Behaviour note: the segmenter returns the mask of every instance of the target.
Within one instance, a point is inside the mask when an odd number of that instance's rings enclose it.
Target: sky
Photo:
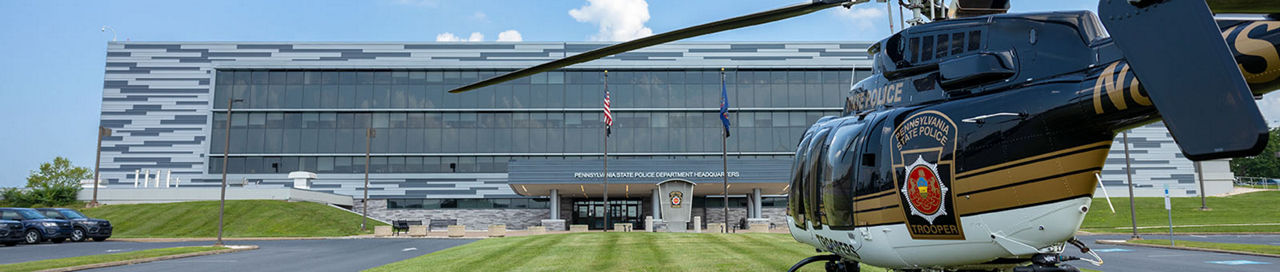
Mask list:
[[[92,167],[95,159],[95,136],[100,111],[106,44],[114,38],[120,41],[363,41],[370,42],[567,41],[622,41],[693,25],[790,5],[803,1],[725,0],[565,0],[543,1],[496,0],[487,1],[395,0],[341,1],[331,0],[233,1],[136,0],[112,1],[0,0],[0,128],[0,187],[23,186],[31,170],[59,155],[68,158],[77,166]],[[689,39],[693,41],[876,41],[890,34],[884,3],[870,3],[849,9],[835,8],[788,20]],[[1097,0],[1030,1],[1014,1],[1013,11],[1096,10]],[[1280,103],[1280,97],[1268,97],[1261,102],[1267,117],[1280,116],[1280,107],[1265,106]],[[103,30],[106,25],[116,33]]]

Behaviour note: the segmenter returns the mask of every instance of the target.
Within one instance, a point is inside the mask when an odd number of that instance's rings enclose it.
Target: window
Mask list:
[[[968,46],[967,51],[974,51],[979,49],[981,44],[981,30],[975,30],[969,32]]]
[[[388,199],[388,208],[391,209],[546,209],[550,207],[549,203],[549,199],[543,198],[480,198],[478,199]]]
[[[890,140],[893,124],[887,117],[868,117],[867,120],[876,120],[879,124],[874,125],[867,136],[866,145],[861,154],[859,165],[861,169],[857,173],[855,183],[855,195],[860,196],[870,195],[887,190],[893,190],[893,184],[890,171],[877,165],[891,165],[889,146],[883,144]],[[877,208],[875,207],[858,207],[858,209]],[[893,114],[884,114],[888,116]]]
[[[921,57],[920,62],[926,62],[933,59],[934,36],[924,36],[923,39],[922,44]]]
[[[960,54],[964,52],[964,32],[960,32],[952,34],[951,43],[951,55],[956,55]]]
[[[859,157],[858,152],[865,139],[864,132],[865,121],[858,121],[850,119],[846,121],[835,130],[831,143],[825,151],[825,170],[828,174],[822,176],[822,201],[826,219],[824,223],[833,229],[851,229],[853,225],[852,203],[850,202],[853,197],[853,175],[856,168],[852,167]]]
[[[920,38],[916,37],[913,37],[908,40],[908,50],[910,53],[909,62],[913,63],[917,62],[920,54]]]
[[[936,50],[937,58],[940,59],[947,57],[949,52],[949,46],[951,45],[950,40],[950,36],[947,34],[937,35],[937,43]]]

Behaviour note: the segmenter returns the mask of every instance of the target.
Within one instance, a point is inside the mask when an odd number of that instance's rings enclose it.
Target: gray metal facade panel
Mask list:
[[[271,69],[374,69],[397,68],[457,69],[464,68],[515,69],[601,47],[604,43],[419,43],[223,42],[113,42],[108,44],[103,90],[101,124],[116,131],[102,143],[102,178],[111,186],[131,187],[137,170],[170,171],[187,186],[212,186],[220,181],[219,173],[207,173],[208,156],[214,71],[226,68]],[[865,50],[871,43],[773,42],[744,43],[678,43],[662,45],[573,66],[568,68],[838,68],[871,67]],[[375,197],[475,197],[516,195],[506,186],[498,186],[506,181],[506,173],[443,175],[374,174],[370,190]],[[346,174],[324,174],[315,183],[319,190],[359,196],[363,178]],[[292,183],[282,174],[230,175],[231,183],[244,180],[262,181],[265,186],[282,186]]]
[[[1135,186],[1135,195],[1150,197],[1163,195],[1164,186],[1169,186],[1171,196],[1178,197],[1194,196],[1199,188],[1194,163],[1182,156],[1181,151],[1161,122],[1157,122],[1130,130],[1128,140],[1133,182]],[[1124,152],[1123,135],[1116,135],[1101,173],[1102,183],[1113,197],[1127,196],[1128,187]],[[1222,173],[1206,173],[1206,175],[1230,174],[1230,172]]]

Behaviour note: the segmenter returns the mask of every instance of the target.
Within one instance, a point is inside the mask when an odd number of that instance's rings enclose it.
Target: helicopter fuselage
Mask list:
[[[1075,234],[1088,211],[1100,172],[1117,132],[1161,120],[1161,115],[1123,56],[1092,13],[1083,11],[996,15],[949,20],[909,28],[876,44],[871,50],[875,58],[872,76],[853,85],[848,97],[844,116],[825,117],[807,130],[797,146],[787,215],[790,229],[796,240],[859,262],[891,268],[982,268],[1014,266],[1034,254],[1056,251]],[[1275,50],[1280,42],[1280,22],[1263,20],[1217,21],[1255,97],[1280,87],[1280,59]]]

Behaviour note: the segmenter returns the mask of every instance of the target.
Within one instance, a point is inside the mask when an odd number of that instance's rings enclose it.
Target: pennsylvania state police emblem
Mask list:
[[[908,229],[913,239],[964,239],[959,217],[955,212],[954,197],[950,189],[954,175],[956,139],[958,133],[955,123],[946,115],[937,111],[922,111],[905,118],[895,129],[891,140],[894,164],[894,176],[906,218]]]

